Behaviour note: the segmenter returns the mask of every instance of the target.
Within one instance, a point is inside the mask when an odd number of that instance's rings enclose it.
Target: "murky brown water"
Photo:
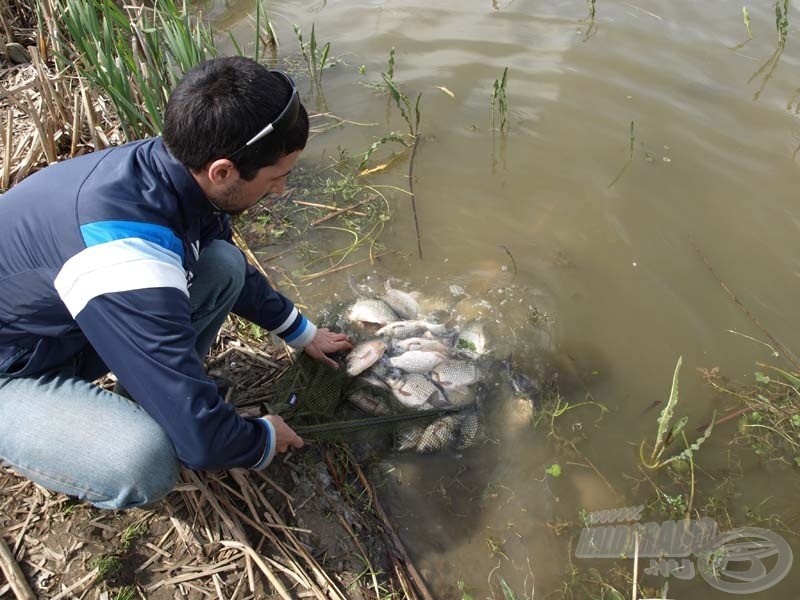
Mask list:
[[[492,299],[493,314],[503,335],[531,355],[542,334],[528,327],[529,305],[539,306],[552,317],[553,348],[572,371],[571,401],[582,400],[587,390],[611,412],[594,430],[595,409],[579,409],[574,418],[590,436],[578,447],[626,498],[618,501],[591,469],[573,464],[556,443],[531,430],[515,437],[498,433],[494,441],[462,455],[392,458],[386,500],[411,551],[441,597],[451,597],[462,578],[478,598],[488,594],[487,579],[502,574],[521,596],[529,572],[535,574],[536,598],[556,590],[569,562],[568,535],[557,536],[547,522],[575,519],[579,510],[637,504],[654,495],[648,484],[637,498],[624,474],[638,476],[635,443],[654,436],[657,409],[641,415],[654,400],[666,400],[676,357],[684,355],[679,413],[689,415],[692,430],[723,404],[700,381],[695,368],[720,366],[732,379],[751,379],[755,360],[770,360],[768,349],[726,330],[764,338],[714,280],[692,245],[706,255],[718,274],[767,329],[792,348],[800,337],[797,301],[800,290],[798,166],[793,154],[800,142],[800,122],[787,105],[800,81],[798,37],[794,25],[777,68],[759,93],[766,71],[749,81],[776,48],[773,2],[751,3],[753,40],[739,49],[731,49],[747,38],[739,3],[717,1],[597,0],[595,26],[587,40],[589,2],[411,0],[265,2],[280,38],[282,55],[297,53],[292,22],[309,32],[314,21],[318,37],[344,62],[324,73],[327,109],[346,119],[381,124],[373,128],[343,127],[314,138],[305,156],[313,164],[337,153],[337,146],[362,152],[374,138],[402,124],[383,96],[361,84],[378,81],[391,46],[397,47],[396,81],[411,95],[423,91],[420,147],[414,168],[424,261],[417,260],[410,210],[401,197],[383,243],[404,251],[409,258],[387,257],[380,267],[356,273],[380,280],[392,275],[431,295],[446,294],[450,283],[462,285],[478,297],[492,297],[488,290],[515,286]],[[797,475],[765,468],[746,453],[740,456],[749,483],[732,504],[732,513],[766,500],[762,510],[796,518]],[[251,0],[205,3],[217,26],[249,39]],[[506,138],[491,134],[491,83],[509,67],[510,132]],[[735,424],[719,427],[698,460],[709,473],[722,474]],[[320,309],[332,288],[349,295],[344,276],[332,276],[303,290],[305,302]],[[726,598],[698,577],[672,585],[670,598]],[[755,597],[790,597],[800,581],[796,568],[785,581]],[[406,165],[402,163],[381,181],[404,186]],[[544,469],[556,461],[564,468],[560,480],[545,479]],[[571,557],[576,567],[606,569],[607,563]],[[634,158],[611,186],[628,159],[630,123],[634,121]],[[508,560],[490,550],[488,538],[500,543]],[[512,280],[510,261],[501,244],[515,257],[517,275]],[[453,99],[435,86],[445,86],[455,94]]]

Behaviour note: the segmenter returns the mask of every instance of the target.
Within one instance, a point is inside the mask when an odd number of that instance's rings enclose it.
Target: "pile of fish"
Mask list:
[[[409,425],[397,433],[396,449],[428,453],[450,448],[462,449],[471,446],[478,437],[480,426],[476,404],[476,386],[482,379],[482,369],[478,359],[488,352],[483,325],[477,321],[451,328],[429,316],[423,315],[415,294],[389,287],[381,298],[358,299],[347,311],[347,320],[363,340],[355,346],[346,359],[348,375],[359,378],[347,398],[351,403],[369,415],[383,415],[454,406],[464,408],[458,412],[444,415],[424,425]]]

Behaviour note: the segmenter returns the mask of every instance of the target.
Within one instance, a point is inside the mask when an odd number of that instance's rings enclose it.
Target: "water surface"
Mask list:
[[[594,472],[541,432],[508,433],[498,428],[492,441],[461,455],[387,457],[386,502],[417,562],[442,598],[454,595],[459,578],[480,598],[488,593],[487,578],[501,574],[520,592],[535,574],[536,598],[558,589],[569,562],[569,534],[558,535],[557,522],[575,520],[579,511],[647,502],[654,494],[646,485],[636,493],[628,476],[639,476],[635,444],[654,435],[657,410],[641,414],[654,400],[666,400],[677,356],[684,356],[679,414],[689,416],[691,429],[707,421],[715,408],[732,407],[705,387],[695,369],[718,366],[733,379],[751,380],[755,360],[770,360],[769,350],[727,330],[765,338],[710,274],[700,254],[765,328],[791,348],[800,337],[800,321],[795,317],[800,281],[798,168],[794,154],[800,142],[797,114],[787,108],[798,84],[798,38],[794,26],[776,69],[752,78],[777,48],[772,3],[750,7],[754,40],[735,50],[747,37],[739,3],[725,2],[598,0],[593,25],[587,1],[412,1],[286,2],[265,2],[281,41],[281,56],[297,55],[292,22],[328,41],[340,63],[324,73],[325,109],[347,120],[377,123],[376,127],[341,127],[314,138],[304,156],[310,165],[322,165],[342,147],[361,152],[377,137],[404,126],[384,96],[363,84],[378,81],[391,47],[398,49],[395,79],[411,97],[422,91],[421,141],[414,166],[424,261],[418,260],[410,209],[403,195],[394,195],[394,215],[382,242],[400,253],[353,273],[379,282],[392,275],[429,295],[445,295],[452,283],[464,286],[474,297],[492,299],[488,319],[529,358],[542,346],[541,332],[530,326],[530,307],[537,306],[551,317],[548,343],[569,384],[564,391],[574,403],[590,396],[610,409],[601,425],[594,426],[597,410],[588,408],[570,417],[588,437],[578,448],[625,498],[617,498]],[[749,483],[738,490],[730,511],[742,513],[748,505],[796,519],[797,475],[761,464],[746,452],[737,456]],[[252,1],[205,2],[216,25],[249,39]],[[697,459],[711,476],[724,477],[735,423],[720,427]],[[510,132],[505,136],[491,130],[490,89],[505,67],[509,67]],[[322,315],[333,290],[342,298],[351,294],[342,274],[303,288],[303,300]],[[725,598],[699,578],[672,586],[670,598]],[[756,597],[788,597],[800,579],[795,574]],[[405,187],[406,162],[377,180]],[[608,569],[606,562],[571,558],[577,568]],[[556,461],[564,468],[560,479],[545,478],[544,469]],[[301,86],[312,109],[318,103],[304,79]],[[490,538],[501,546],[505,557],[491,549]],[[516,277],[509,258],[501,244],[515,256]],[[635,139],[629,162],[631,121]],[[454,99],[435,86],[451,89]]]

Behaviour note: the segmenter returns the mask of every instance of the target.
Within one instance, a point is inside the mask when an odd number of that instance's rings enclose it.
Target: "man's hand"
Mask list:
[[[270,422],[274,427],[276,438],[276,453],[285,453],[289,447],[298,448],[303,447],[304,443],[301,437],[296,434],[285,422],[282,417],[275,415],[268,415],[263,417]]]
[[[335,368],[339,366],[334,360],[327,356],[327,353],[342,351],[352,349],[352,345],[345,334],[332,332],[327,328],[318,328],[314,339],[303,349],[307,354],[314,359],[325,363]]]

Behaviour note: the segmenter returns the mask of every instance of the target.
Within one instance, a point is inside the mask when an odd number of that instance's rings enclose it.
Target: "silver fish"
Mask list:
[[[401,369],[409,373],[426,373],[447,359],[446,355],[439,352],[416,350],[412,350],[395,357],[391,357],[386,361],[390,366]]]
[[[459,418],[455,415],[446,415],[438,419],[429,425],[424,431],[416,446],[417,451],[421,453],[429,453],[438,451],[450,446],[457,440],[460,423]]]
[[[348,355],[346,361],[348,375],[355,376],[366,370],[381,358],[386,350],[387,346],[383,340],[379,339],[374,339],[357,344]]]
[[[440,385],[447,391],[469,386],[475,383],[479,380],[479,371],[476,365],[472,362],[461,360],[449,360],[440,363],[432,368],[431,379]]]
[[[409,408],[420,409],[427,401],[432,400],[431,405],[444,399],[441,390],[431,381],[423,375],[419,374],[400,375],[390,375],[386,377],[386,381],[392,389],[393,395],[402,406]]]
[[[474,388],[463,387],[452,390],[446,390],[446,397],[449,404],[453,406],[467,406],[476,402],[476,396]]]
[[[388,403],[384,398],[372,394],[365,390],[361,389],[348,394],[347,399],[355,406],[364,412],[368,414],[376,416],[387,415],[392,412]]]
[[[417,319],[419,312],[419,305],[414,295],[391,287],[387,284],[387,291],[382,297],[383,301],[395,311],[397,315],[403,319]]]
[[[416,447],[421,437],[424,430],[423,426],[412,426],[407,428],[401,429],[396,432],[395,446],[398,451],[403,451],[412,449]]]
[[[392,350],[400,353],[414,350],[431,351],[439,352],[446,355],[449,351],[449,346],[442,339],[434,337],[427,332],[430,337],[414,337],[392,341]]]
[[[406,320],[402,321],[397,321],[389,323],[377,331],[377,335],[383,335],[397,339],[403,339],[417,336],[429,330],[432,334],[438,335],[442,335],[446,333],[446,327],[440,324],[417,320]]]
[[[472,322],[463,328],[459,333],[455,346],[458,353],[469,358],[477,358],[486,353],[488,344],[482,323],[478,322]]]
[[[458,435],[456,442],[456,448],[460,449],[464,449],[473,445],[479,432],[480,426],[477,413],[475,412],[471,412],[461,416]]]
[[[352,322],[370,323],[384,325],[398,320],[399,318],[393,310],[384,302],[378,299],[363,299],[355,302],[350,309],[348,313],[348,319]]]
[[[370,373],[359,378],[358,382],[359,381],[374,387],[381,389],[389,390],[390,389],[388,385],[374,373]]]

